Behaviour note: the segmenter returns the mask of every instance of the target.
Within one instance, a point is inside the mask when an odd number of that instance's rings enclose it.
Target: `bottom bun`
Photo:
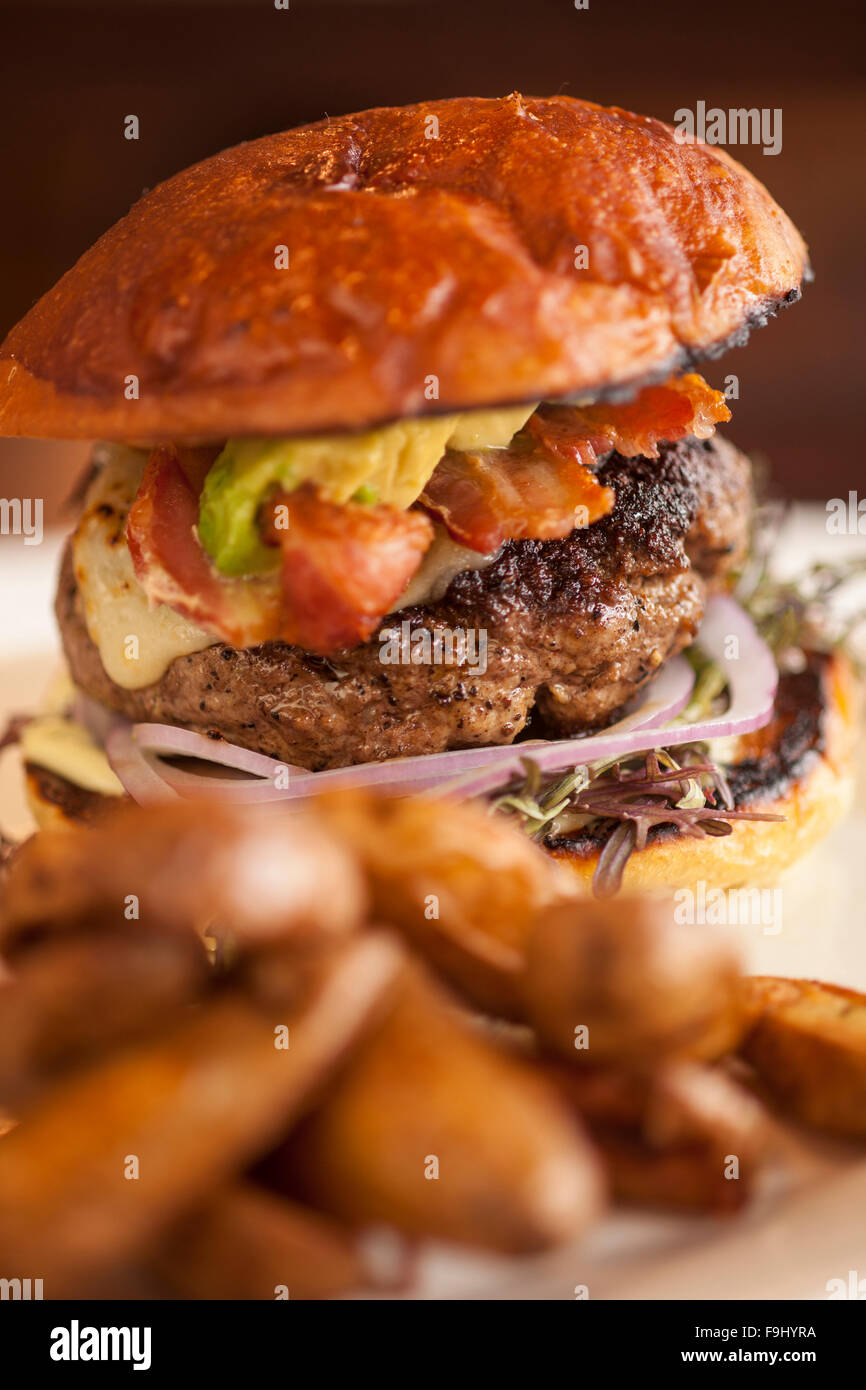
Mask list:
[[[632,854],[624,871],[622,887],[625,892],[647,892],[692,887],[703,881],[715,888],[768,884],[824,837],[849,809],[854,791],[854,746],[859,692],[850,664],[841,655],[810,654],[804,671],[781,677],[774,719],[766,728],[738,740],[731,762],[725,764],[737,808],[783,815],[784,821],[735,821],[731,835],[695,838],[667,825],[651,831],[645,848]],[[57,774],[32,763],[25,764],[27,798],[39,828],[96,823],[127,799],[81,789]],[[589,893],[601,845],[591,834],[579,832],[569,836],[548,837],[544,847]]]
[[[730,835],[693,837],[667,825],[650,831],[646,848],[631,854],[622,877],[623,892],[649,892],[696,886],[700,881],[717,888],[767,884],[800,858],[844,817],[852,803],[855,780],[854,748],[860,692],[850,664],[844,656],[811,653],[803,671],[780,678],[774,718],[766,728],[740,738],[724,764],[737,809],[783,815],[784,821],[735,820]],[[547,838],[545,848],[590,892],[601,844],[587,833]]]
[[[31,762],[25,762],[25,791],[27,803],[39,829],[48,829],[95,824],[129,801],[127,796],[112,796],[80,787],[59,774]]]

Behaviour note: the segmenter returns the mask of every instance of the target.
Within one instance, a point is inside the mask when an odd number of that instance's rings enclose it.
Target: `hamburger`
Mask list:
[[[30,795],[40,820],[101,817],[124,794],[141,801],[191,794],[251,800],[292,799],[343,781],[491,797],[599,892],[710,879],[725,884],[774,873],[830,827],[850,793],[851,678],[843,658],[801,644],[795,669],[778,671],[763,633],[729,594],[747,566],[753,498],[749,460],[717,430],[731,418],[727,399],[697,371],[797,299],[810,273],[804,240],[764,187],[720,149],[689,142],[659,121],[563,96],[531,100],[516,93],[502,100],[460,99],[361,112],[239,145],[175,176],[145,195],[13,328],[0,349],[0,432],[100,440],[58,581],[57,616],[74,697],[22,732]]]

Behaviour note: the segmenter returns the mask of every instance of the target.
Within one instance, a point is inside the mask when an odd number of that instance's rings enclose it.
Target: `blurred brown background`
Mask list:
[[[292,0],[285,11],[269,0],[123,0],[99,4],[0,0],[0,104],[2,108],[4,216],[0,220],[0,336],[145,189],[185,165],[239,140],[352,109],[460,94],[502,95],[516,88],[536,95],[563,92],[638,110],[671,121],[679,106],[783,108],[783,150],[771,158],[752,145],[731,150],[761,178],[806,233],[818,278],[801,303],[707,372],[717,385],[728,371],[739,375],[741,395],[730,432],[743,447],[769,455],[779,489],[793,496],[827,498],[858,485],[864,365],[863,338],[866,106],[862,76],[863,10],[858,0],[819,6],[808,0],[728,0],[712,7],[685,7],[677,0],[589,0],[588,10],[576,10],[572,0]],[[35,468],[51,515],[70,483],[69,463],[81,457],[81,448],[0,440],[0,495],[33,495]],[[141,118],[138,142],[123,139],[123,119],[132,112]]]

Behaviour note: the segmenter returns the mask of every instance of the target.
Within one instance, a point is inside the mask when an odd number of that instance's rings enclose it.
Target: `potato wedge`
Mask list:
[[[721,1068],[685,1062],[676,1062],[659,1070],[653,1080],[642,1126],[644,1136],[653,1147],[663,1147],[684,1143],[702,1143],[718,1154],[735,1153],[743,1164],[753,1166],[766,1153],[770,1143],[771,1129],[766,1110],[754,1096]]]
[[[119,1047],[169,1025],[186,1005],[203,994],[210,977],[203,943],[191,934],[84,936],[77,934],[45,943],[25,957],[18,973],[0,982],[0,1103],[16,1109],[32,1103],[45,1087],[109,1047]]]
[[[675,924],[665,901],[649,898],[621,898],[601,901],[586,899],[554,908],[539,921],[527,944],[527,963],[522,985],[526,1016],[545,1045],[579,1065],[618,1062],[652,1069],[664,1057],[716,1058],[731,1048],[742,1032],[738,957],[727,941],[707,930]]]
[[[810,980],[752,976],[743,982],[744,1005],[751,1024],[740,1046],[740,1054],[753,1066],[767,1095],[791,1116],[805,1125],[845,1138],[866,1139],[866,995],[834,985]]]
[[[630,1136],[615,1134],[594,1135],[615,1199],[620,1203],[666,1211],[720,1216],[737,1213],[748,1203],[754,1190],[752,1178],[727,1179],[724,1157],[700,1145],[672,1145],[662,1149],[653,1149],[643,1142]]]
[[[175,1297],[190,1299],[270,1300],[282,1298],[309,1300],[332,1297],[367,1284],[367,1271],[356,1238],[337,1224],[249,1182],[223,1188],[206,1206],[197,1209],[168,1233],[151,1264]]]
[[[398,1002],[379,1029],[368,1038],[319,1108],[265,1168],[270,1182],[353,1224],[386,1223],[409,1233],[507,1251],[534,1251],[578,1235],[599,1210],[603,1191],[594,1155],[551,1084],[490,1042],[460,1017],[432,982],[415,973],[405,978]]]
[[[317,798],[317,811],[335,833],[360,859],[371,889],[375,919],[396,926],[436,970],[477,1007],[505,1018],[521,1016],[517,981],[522,969],[526,942],[539,912],[573,894],[573,888],[561,870],[521,832],[475,805],[423,797],[406,798],[342,791]]]
[[[754,1097],[719,1069],[683,1062],[668,1062],[653,1073],[631,1072],[611,1067],[575,1068],[557,1062],[549,1072],[586,1123],[604,1161],[614,1197],[621,1201],[676,1210],[697,1210],[718,1213],[739,1210],[749,1198],[769,1147],[771,1132],[766,1113]]]
[[[42,831],[25,843],[14,858],[0,912],[0,951],[12,959],[29,941],[77,927],[158,931],[201,930],[217,920],[242,939],[264,943],[287,934],[340,933],[361,923],[366,904],[362,881],[354,859],[310,817],[258,815],[253,807],[231,808],[182,802],[150,808],[124,807],[99,827]]]
[[[650,1095],[654,1074],[636,1070],[628,1070],[612,1065],[573,1067],[567,1061],[541,1061],[541,1066],[590,1130],[609,1128],[641,1132],[651,1099]]]
[[[401,952],[389,939],[373,934],[351,938],[334,951],[330,967],[301,1003],[278,1014],[231,993],[219,996],[189,1021],[157,1040],[97,1065],[61,1085],[0,1142],[0,1246],[10,1267],[41,1270],[47,1298],[80,1293],[90,1279],[156,1238],[162,1226],[202,1199],[202,1193],[224,1181],[280,1137],[373,1018],[404,967]],[[277,1047],[277,1029],[289,1026],[289,1047]]]
[[[752,1159],[764,1151],[769,1139],[769,1122],[761,1102],[723,1070],[690,1062],[672,1061],[650,1074],[613,1067],[573,1068],[561,1063],[546,1064],[545,1070],[594,1133],[597,1129],[635,1130],[648,1145],[659,1148],[678,1143],[707,1142],[718,1147],[736,1147],[737,1151]]]

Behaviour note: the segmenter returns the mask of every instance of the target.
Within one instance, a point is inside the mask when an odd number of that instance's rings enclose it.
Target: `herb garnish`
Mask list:
[[[807,651],[831,653],[842,649],[861,674],[865,674],[863,655],[855,650],[852,640],[856,631],[866,620],[866,611],[862,606],[844,614],[836,601],[845,585],[855,578],[866,576],[866,557],[848,558],[834,564],[822,561],[813,563],[794,578],[782,581],[773,574],[772,559],[788,509],[784,504],[770,503],[757,508],[754,516],[748,557],[736,578],[734,597],[750,614],[782,670],[801,670]]]
[[[648,833],[655,825],[670,824],[691,837],[730,835],[736,820],[783,820],[781,815],[736,809],[722,768],[708,759],[706,743],[678,746],[675,757],[669,750],[655,749],[588,767],[581,767],[545,788],[542,773],[529,756],[521,760],[527,776],[519,789],[509,791],[494,802],[494,808],[520,818],[522,828],[535,839],[562,830],[586,829],[605,840],[593,878],[593,891],[598,898],[612,896],[619,890],[629,856],[646,845]],[[556,826],[561,817],[567,825]]]

